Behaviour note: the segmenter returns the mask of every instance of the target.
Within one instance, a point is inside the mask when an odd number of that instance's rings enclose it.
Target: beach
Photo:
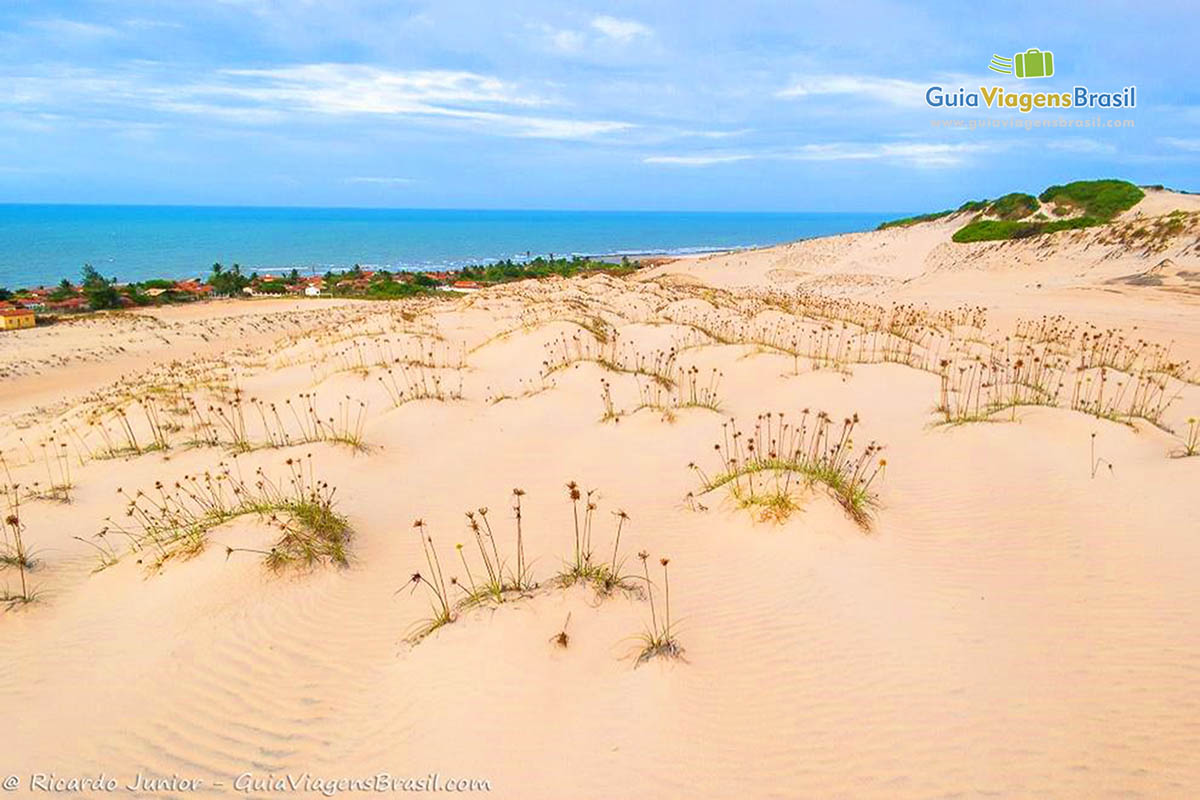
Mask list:
[[[673,259],[629,274],[550,278],[400,300],[237,299],[96,315],[0,335],[0,433],[9,553],[18,534],[27,568],[0,568],[10,603],[0,617],[0,702],[10,716],[4,766],[28,787],[33,772],[67,780],[106,776],[159,797],[238,796],[310,796],[373,778],[484,782],[497,798],[704,797],[1194,797],[1200,784],[1200,608],[1195,419],[1200,409],[1200,198],[1153,189],[1111,224],[1014,241],[952,242],[967,216],[749,250]],[[1184,223],[1156,238],[1134,233],[1179,210]]]

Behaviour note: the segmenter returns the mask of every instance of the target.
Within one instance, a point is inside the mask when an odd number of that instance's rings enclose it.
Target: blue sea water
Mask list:
[[[676,254],[769,245],[803,238],[870,229],[896,214],[820,213],[629,212],[145,206],[0,205],[0,288],[54,284],[65,277],[77,280],[83,263],[90,263],[106,276],[127,282],[158,277],[181,278],[206,275],[214,261],[262,272],[298,268],[304,273],[361,266],[392,269],[437,269],[535,255],[609,255]]]

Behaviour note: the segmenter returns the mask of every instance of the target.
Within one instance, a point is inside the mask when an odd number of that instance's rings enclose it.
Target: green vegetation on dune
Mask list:
[[[370,299],[395,299],[414,296],[431,292],[432,287],[411,279],[405,280],[395,280],[390,277],[372,281],[362,295]]]
[[[528,262],[501,261],[489,264],[470,265],[442,275],[439,280],[425,273],[413,272],[390,272],[386,270],[367,272],[358,267],[343,273],[328,272],[324,277],[327,293],[337,296],[352,296],[370,299],[395,299],[431,293],[444,284],[454,289],[457,283],[466,282],[482,286],[557,275],[567,277],[588,273],[601,272],[622,276],[638,268],[626,258],[620,263],[594,261],[579,257],[566,258],[538,257]]]
[[[967,201],[956,209],[918,215],[881,223],[877,230],[904,227],[945,218],[957,213],[976,213],[971,221],[954,233],[952,240],[958,243],[1026,238],[1053,232],[1091,227],[1108,223],[1118,214],[1134,206],[1145,196],[1143,190],[1124,180],[1107,179],[1090,181],[1080,181],[1049,187],[1037,197],[1023,192],[1013,192],[992,200]],[[1051,206],[1050,210],[1058,219],[1052,220],[1042,211],[1039,201]]]
[[[976,219],[953,234],[952,240],[957,243],[1018,239],[1065,230],[1083,228],[1101,224],[1105,221],[1089,217],[1077,217],[1049,222],[1013,220],[992,220]]]
[[[1012,193],[997,200],[984,212],[1000,219],[984,219],[981,214],[953,235],[953,241],[959,243],[1020,239],[1066,230],[1082,229],[1106,224],[1118,214],[1132,207],[1144,197],[1144,191],[1127,181],[1111,180],[1081,181],[1049,187],[1035,199],[1031,195]],[[1043,214],[1038,214],[1032,221],[1024,219],[1039,208],[1037,200],[1051,205],[1053,214],[1061,218],[1050,222]],[[1080,216],[1068,216],[1077,212]]]
[[[539,257],[527,262],[517,262],[507,260],[485,265],[475,265],[462,268],[459,272],[460,279],[477,281],[484,283],[499,283],[532,278],[541,278],[553,275],[568,277],[587,272],[605,272],[618,275],[632,272],[636,268],[626,258],[620,263],[593,261],[577,256],[570,258]]]
[[[1038,196],[1041,201],[1068,210],[1081,209],[1084,216],[1107,221],[1138,203],[1145,195],[1141,189],[1127,181],[1112,179],[1089,181],[1078,181],[1062,185],[1055,185],[1048,188]]]
[[[876,230],[883,230],[896,227],[906,227],[924,222],[934,221],[961,212],[978,212],[987,207],[988,200],[967,201],[956,209],[951,209],[887,221],[880,223]]]
[[[877,230],[883,230],[896,227],[907,227],[916,224],[940,219],[955,213],[952,209],[943,211],[924,214],[882,222],[877,226]]]
[[[1039,209],[1038,199],[1029,194],[1014,192],[1005,195],[995,200],[987,207],[985,212],[1002,220],[1016,220],[1023,219]]]

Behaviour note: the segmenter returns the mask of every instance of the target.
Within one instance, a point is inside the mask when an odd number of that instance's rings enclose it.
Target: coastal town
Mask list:
[[[28,328],[63,315],[200,301],[214,298],[297,297],[334,297],[389,300],[439,292],[457,293],[472,292],[485,287],[518,280],[556,275],[566,277],[591,273],[626,274],[643,265],[651,265],[662,260],[632,262],[624,257],[619,264],[581,257],[557,258],[552,255],[519,262],[508,260],[450,270],[418,271],[363,268],[358,264],[347,270],[304,275],[296,268],[286,273],[246,273],[237,263],[228,268],[215,262],[208,276],[178,280],[154,279],[138,282],[124,282],[102,276],[90,265],[84,265],[80,281],[62,280],[58,285],[14,289],[0,288],[0,331]]]

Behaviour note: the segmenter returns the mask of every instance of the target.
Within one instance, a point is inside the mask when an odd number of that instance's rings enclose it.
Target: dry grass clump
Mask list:
[[[1118,245],[1128,250],[1139,252],[1142,256],[1149,256],[1166,250],[1180,237],[1186,234],[1193,234],[1200,229],[1200,213],[1175,210],[1170,213],[1146,220],[1141,218],[1124,222],[1113,223],[1101,229],[1096,240],[1102,244]]]
[[[636,658],[635,666],[657,658],[678,659],[682,657],[684,651],[675,635],[671,614],[669,576],[668,572],[669,558],[660,558],[659,562],[662,568],[663,610],[661,620],[656,610],[654,585],[650,578],[648,563],[649,554],[645,551],[640,551],[638,557],[642,563],[651,614],[651,625],[639,636],[643,646]]]
[[[67,442],[57,442],[54,436],[50,436],[48,441],[39,444],[48,482],[43,486],[36,482],[31,487],[29,496],[34,499],[44,499],[69,504],[72,500],[71,492],[74,487],[71,476]],[[7,465],[2,463],[4,458],[0,455],[0,461],[7,474]]]
[[[514,400],[532,397],[554,388],[554,380],[543,374],[539,374],[537,379],[518,378],[518,384],[519,388],[513,393],[493,390],[489,385],[486,390],[485,402],[490,405],[495,405],[508,400]]]
[[[905,303],[887,307],[856,301],[824,297],[804,292],[771,291],[739,296],[707,289],[687,291],[676,286],[675,295],[694,301],[661,309],[658,321],[686,326],[704,336],[705,346],[742,345],[787,356],[796,374],[804,361],[812,368],[848,372],[851,364],[893,363],[940,375],[939,400],[935,408],[943,425],[999,420],[1004,411],[1014,421],[1018,407],[1036,406],[1065,408],[1127,425],[1140,419],[1167,431],[1162,417],[1179,395],[1179,384],[1200,382],[1200,375],[1190,363],[1172,356],[1170,348],[1118,330],[1075,325],[1060,316],[1019,322],[1011,335],[988,339],[986,310],[969,306],[938,312]],[[606,405],[606,418],[615,418],[617,412]]]
[[[57,426],[60,462],[52,481],[56,487],[65,484],[66,442],[73,444],[80,464],[92,459],[119,459],[170,450],[174,447],[226,447],[236,453],[322,442],[344,444],[356,450],[367,450],[363,431],[367,414],[367,403],[347,395],[339,399],[334,410],[322,409],[315,392],[305,392],[277,403],[244,396],[242,389],[233,388],[225,396],[205,398],[203,394],[174,396],[167,407],[152,395],[116,405],[105,402],[88,413],[81,432],[70,419],[62,419]],[[47,445],[55,445],[53,429]]]
[[[489,509],[485,507],[466,512],[467,525],[483,568],[478,574],[470,565],[464,544],[456,543],[455,549],[464,571],[465,581],[453,575],[447,580],[435,543],[422,519],[417,520],[412,524],[420,539],[426,562],[426,573],[414,572],[409,580],[412,588],[422,585],[432,594],[433,610],[431,617],[420,623],[409,638],[415,643],[439,628],[454,621],[460,611],[487,604],[501,604],[508,600],[527,596],[539,586],[532,578],[525,552],[522,501],[525,491],[515,487],[512,491],[512,507],[514,524],[513,555],[506,558],[490,523]]]
[[[622,509],[612,512],[617,521],[611,559],[596,559],[592,538],[595,515],[598,507],[595,490],[583,491],[574,480],[566,484],[567,493],[572,505],[574,532],[574,546],[572,558],[564,564],[564,568],[556,577],[557,585],[567,587],[580,583],[590,585],[600,594],[607,595],[618,589],[629,591],[636,589],[629,578],[621,576],[621,562],[618,561],[620,540],[623,528],[630,518]],[[582,500],[584,513],[581,521],[579,511]]]
[[[338,373],[351,373],[366,377],[374,369],[391,369],[397,367],[409,367],[436,370],[444,369],[459,370],[465,367],[466,350],[463,342],[456,345],[436,338],[420,335],[399,340],[375,335],[366,342],[362,340],[363,334],[354,334],[350,345],[324,357],[321,362],[324,367],[320,372],[314,364],[314,376],[319,381]]]
[[[39,444],[47,480],[45,484],[39,481],[33,481],[27,485],[23,485],[14,480],[7,459],[0,453],[0,469],[3,473],[4,481],[3,488],[10,507],[21,498],[29,500],[45,500],[63,503],[73,502],[71,492],[74,488],[70,470],[70,461],[66,443],[57,442],[52,435],[48,441]]]
[[[939,402],[934,411],[943,417],[941,423],[951,425],[994,420],[999,412],[1007,410],[1015,417],[1016,409],[1023,406],[1056,406],[1061,386],[1062,366],[1033,353],[1027,357],[994,361],[977,355],[955,362],[945,358],[939,362]]]
[[[677,353],[674,348],[643,352],[633,345],[622,342],[618,331],[605,340],[598,340],[577,334],[570,337],[564,336],[546,345],[546,356],[542,364],[542,376],[548,376],[577,363],[588,362],[594,363],[611,372],[629,374],[647,378],[666,388],[673,387],[675,380],[675,360]]]
[[[1187,431],[1180,437],[1182,444],[1181,448],[1171,453],[1175,457],[1191,457],[1200,455],[1200,421],[1195,417],[1189,417],[1186,422],[1187,426]]]
[[[634,411],[649,409],[660,411],[669,422],[674,420],[676,411],[692,408],[706,409],[718,413],[722,411],[719,395],[719,388],[723,374],[715,368],[702,376],[698,367],[679,368],[672,383],[668,387],[656,382],[639,382],[638,387],[642,402]]]
[[[796,422],[788,421],[784,414],[769,412],[758,417],[752,431],[747,436],[733,420],[723,425],[723,440],[713,445],[720,462],[719,470],[710,476],[695,463],[689,465],[701,479],[701,495],[727,485],[740,507],[762,510],[764,517],[782,521],[796,508],[793,494],[799,484],[823,486],[860,526],[869,527],[870,513],[877,501],[871,487],[888,463],[879,456],[883,447],[874,441],[856,450],[853,435],[859,421],[857,415],[844,419],[839,427],[825,411],[812,414],[805,408]]]
[[[21,519],[19,498],[14,492],[6,497],[8,501],[7,508],[0,531],[3,535],[2,549],[0,549],[0,568],[14,568],[18,571],[20,591],[16,592],[6,587],[0,595],[0,603],[9,608],[30,603],[36,599],[36,594],[29,586],[26,573],[34,568],[35,562],[27,548],[22,535],[25,529]]]
[[[20,589],[19,593],[6,588],[0,594],[0,602],[8,607],[32,602],[36,595],[28,585],[26,573],[34,568],[35,562],[25,543],[23,536],[24,528],[21,508],[22,490],[20,484],[13,481],[6,462],[0,454],[0,467],[3,468],[6,480],[2,487],[5,510],[0,530],[0,568],[14,568],[18,570]]]
[[[379,382],[385,389],[394,407],[399,407],[409,402],[428,399],[442,402],[452,400],[459,400],[463,399],[461,371],[457,373],[457,383],[446,381],[438,371],[420,365],[414,366],[402,364],[399,368],[401,380],[397,381],[396,372],[392,367],[388,367],[383,375],[378,377]]]
[[[431,536],[426,533],[424,520],[418,519],[412,524],[420,539],[427,566],[427,573],[415,572],[411,575],[410,584],[414,591],[418,586],[423,585],[427,588],[432,596],[432,616],[418,625],[409,638],[415,643],[447,624],[452,623],[456,617],[455,611],[456,605],[450,594],[436,549]],[[457,579],[452,577],[450,584],[457,586]]]
[[[692,408],[705,409],[719,413],[722,409],[719,390],[723,374],[715,368],[704,374],[695,366],[688,368],[677,368],[669,385],[656,380],[638,380],[640,403],[630,411],[622,411],[617,408],[612,396],[610,381],[601,379],[601,398],[603,409],[602,421],[619,421],[622,416],[644,410],[660,411],[666,421],[674,421],[676,411]]]
[[[986,346],[978,343],[955,343],[939,363],[939,399],[935,409],[944,425],[999,420],[1001,412],[1008,411],[1013,420],[1018,407],[1035,406],[1066,408],[1103,419],[1126,424],[1139,419],[1162,428],[1164,414],[1180,394],[1178,373],[1186,365],[1165,361],[1138,348],[1129,349],[1112,343],[1111,337],[1083,337],[1091,346],[1076,351],[1071,340],[1049,326],[1035,330],[1033,337],[1012,337]]]
[[[514,527],[514,556],[510,559],[503,558],[489,519],[488,508],[482,507],[473,512],[466,512],[468,527],[476,544],[484,569],[483,574],[476,578],[467,562],[463,545],[456,545],[468,582],[467,593],[461,603],[464,608],[491,602],[500,603],[510,596],[520,596],[537,588],[537,583],[532,580],[524,549],[523,518],[521,499],[525,494],[524,490],[517,488],[512,491]]]
[[[189,404],[189,425],[192,433],[187,445],[225,445],[236,453],[324,442],[346,445],[357,451],[367,451],[363,430],[366,422],[367,404],[348,395],[338,400],[336,409],[332,414],[321,413],[317,396],[314,392],[301,392],[294,401],[288,397],[282,404],[263,401],[253,397],[243,400],[241,390],[236,390],[230,404],[210,404],[206,410],[193,402]]]
[[[95,458],[108,459],[136,456],[167,449],[169,445],[157,404],[152,398],[133,401],[133,405],[141,410],[145,426],[142,437],[138,436],[128,411],[125,407],[112,408],[107,414],[97,413],[88,418],[87,431],[98,431],[103,444],[95,452]],[[116,428],[110,431],[110,425]]]
[[[966,307],[937,313],[912,305],[877,306],[867,303],[823,297],[801,291],[792,293],[770,291],[735,297],[709,292],[704,297],[713,306],[706,311],[692,307],[667,313],[664,318],[702,333],[714,345],[747,345],[762,351],[776,352],[791,359],[793,373],[799,373],[801,361],[807,361],[812,369],[831,369],[848,373],[850,364],[892,362],[932,372],[940,351],[951,338],[981,339],[987,313],[982,309]]]
[[[313,475],[311,454],[302,459],[287,459],[285,478],[276,484],[258,467],[252,480],[243,480],[238,469],[222,463],[215,472],[186,476],[169,487],[157,481],[152,492],[138,491],[132,495],[119,488],[118,493],[128,502],[121,520],[106,519],[107,526],[96,536],[104,540],[114,534],[125,537],[132,552],[153,554],[153,566],[160,566],[172,557],[193,555],[203,550],[213,529],[245,515],[256,515],[280,531],[279,537],[268,551],[228,546],[225,553],[250,552],[261,554],[266,565],[275,571],[291,565],[312,566],[327,562],[343,566],[348,565],[348,544],[352,533],[347,520],[333,509],[336,490]]]
[[[1169,407],[1180,395],[1172,386],[1170,377],[1161,373],[1141,372],[1133,376],[1104,367],[1094,369],[1080,368],[1075,371],[1075,378],[1069,408],[1111,421],[1127,423],[1140,419],[1158,427],[1163,427],[1162,418]]]
[[[514,599],[531,597],[541,586],[533,577],[525,551],[523,490],[512,490],[513,532],[511,556],[499,543],[485,507],[467,513],[467,524],[475,547],[458,543],[455,547],[464,578],[450,574],[424,521],[418,518],[413,524],[421,543],[426,569],[412,573],[407,585],[413,590],[423,586],[431,599],[431,615],[414,626],[407,639],[415,644],[440,628],[457,620],[462,612],[484,605],[498,605]],[[611,512],[616,521],[610,556],[606,546],[603,557],[593,549],[592,530],[597,510],[596,493],[583,491],[574,481],[565,485],[572,505],[574,525],[574,551],[552,583],[554,587],[565,588],[585,583],[603,598],[619,590],[638,598],[643,595],[635,577],[622,575],[621,536],[630,518],[622,509]],[[563,645],[566,640],[564,624]]]
[[[611,392],[611,385],[609,381],[601,379],[601,400],[603,408],[603,414],[601,421],[605,422],[610,421],[619,421],[621,415],[617,410]]]

